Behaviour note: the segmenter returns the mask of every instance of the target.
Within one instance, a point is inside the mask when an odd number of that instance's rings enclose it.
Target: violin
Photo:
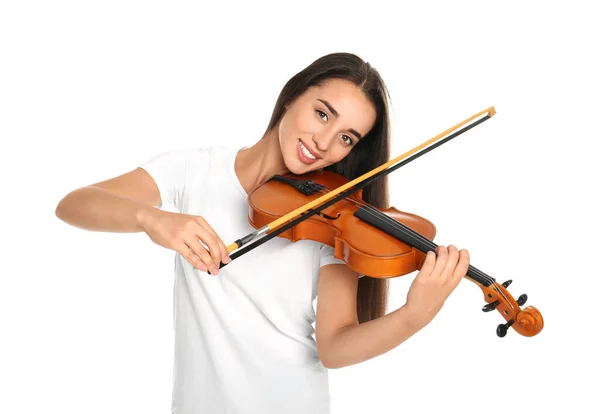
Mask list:
[[[312,240],[334,247],[334,257],[343,260],[353,271],[376,278],[386,278],[402,276],[421,269],[428,251],[434,251],[438,247],[433,241],[437,230],[432,222],[415,214],[403,212],[395,208],[379,209],[362,200],[362,189],[371,182],[411,161],[496,114],[493,107],[468,119],[403,155],[352,181],[333,172],[321,170],[301,175],[275,175],[248,195],[249,212],[248,221],[256,230],[228,247],[229,253],[253,241],[246,249],[229,255],[232,260],[275,236],[283,237],[293,242],[305,239]],[[507,322],[498,325],[496,332],[499,337],[504,337],[510,327],[523,336],[534,336],[542,330],[544,324],[542,314],[533,306],[521,309],[527,300],[526,293],[515,300],[506,289],[512,281],[497,283],[495,279],[470,264],[465,277],[482,289],[486,305],[481,309],[485,312],[497,310]],[[440,141],[442,137],[482,115],[487,111],[488,115]],[[417,152],[432,142],[437,142],[425,150]],[[254,242],[257,237],[269,234]]]

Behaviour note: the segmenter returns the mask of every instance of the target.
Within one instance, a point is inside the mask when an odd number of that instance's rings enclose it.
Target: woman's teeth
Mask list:
[[[303,142],[300,142],[300,146],[302,150],[304,155],[308,158],[314,160],[318,159],[313,155],[308,150],[302,143]]]

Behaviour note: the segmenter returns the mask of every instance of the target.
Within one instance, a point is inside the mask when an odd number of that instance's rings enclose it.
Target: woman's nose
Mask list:
[[[322,151],[327,151],[327,150],[331,144],[331,143],[335,137],[335,133],[323,133],[313,137],[313,141],[315,144],[317,150]]]

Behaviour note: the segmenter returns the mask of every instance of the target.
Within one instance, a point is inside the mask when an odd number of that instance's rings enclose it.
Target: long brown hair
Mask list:
[[[371,131],[361,139],[344,159],[325,168],[351,180],[387,162],[390,156],[390,126],[388,102],[389,94],[386,86],[376,69],[356,55],[348,53],[332,53],[319,58],[294,76],[285,84],[276,102],[266,133],[275,128],[285,113],[286,107],[311,86],[319,85],[327,79],[336,78],[350,81],[360,88],[376,109],[376,119]],[[357,312],[359,324],[386,315],[389,286],[388,279],[372,278],[367,275],[359,279],[357,297]],[[389,207],[389,197],[387,176],[375,181],[363,189],[363,200],[376,207],[383,208]]]

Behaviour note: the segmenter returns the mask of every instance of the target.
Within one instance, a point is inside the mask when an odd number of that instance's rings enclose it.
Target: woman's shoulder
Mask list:
[[[220,158],[231,154],[238,149],[232,146],[224,145],[204,145],[202,146],[191,146],[177,147],[164,150],[163,155],[167,156],[168,155],[174,158],[182,158],[197,161],[208,161],[212,159]]]
[[[187,151],[191,156],[204,157],[213,157],[228,156],[240,149],[238,147],[224,144],[212,144],[201,146],[191,147],[180,149],[183,151]]]
[[[160,154],[143,163],[141,166],[146,169],[172,171],[190,177],[206,176],[206,174],[217,173],[223,170],[228,170],[238,149],[234,146],[218,144],[212,144],[210,145],[173,147],[166,149]]]
[[[186,158],[188,173],[195,174],[202,174],[221,173],[229,170],[235,158],[238,148],[234,146],[223,144],[216,144],[204,146],[192,147],[181,150],[187,153]]]

